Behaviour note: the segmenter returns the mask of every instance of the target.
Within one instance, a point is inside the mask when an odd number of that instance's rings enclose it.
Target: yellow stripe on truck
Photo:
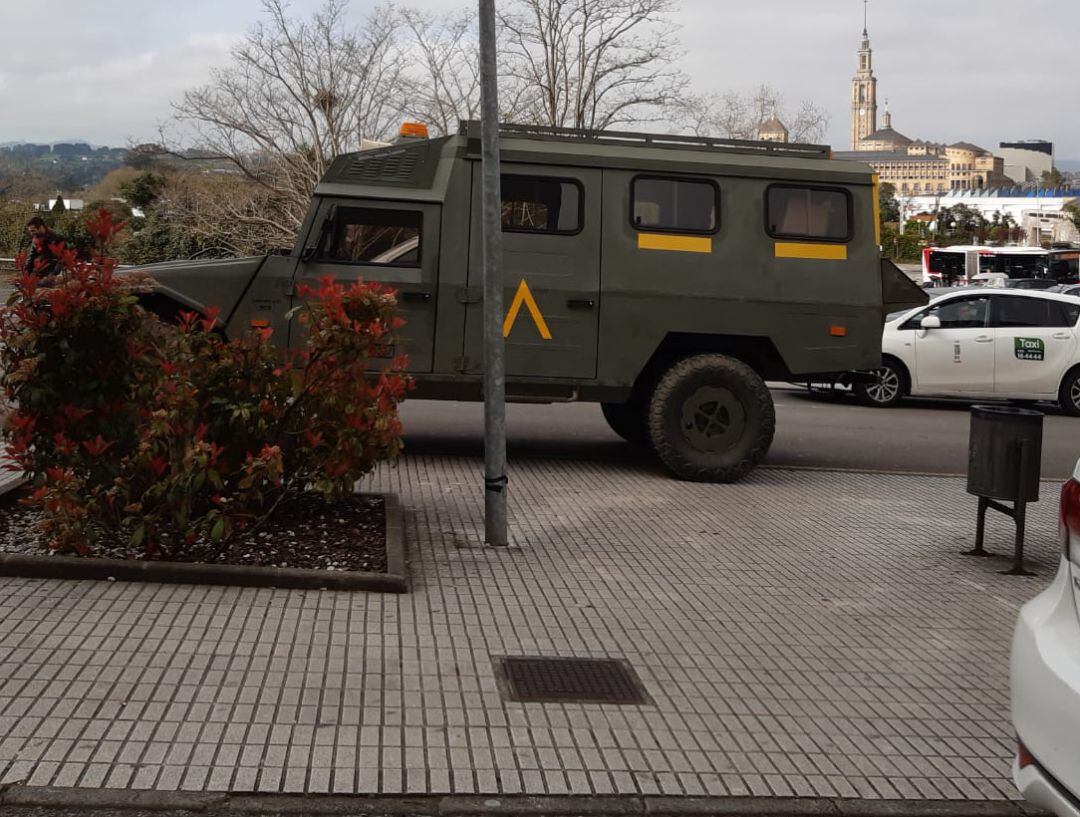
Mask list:
[[[679,235],[641,232],[638,236],[638,249],[707,253],[712,253],[712,239],[708,237]]]
[[[789,259],[836,260],[847,260],[847,246],[842,244],[789,243],[777,242],[775,246],[775,257]]]
[[[875,238],[875,244],[881,246],[881,230],[880,207],[880,180],[879,175],[875,173],[872,178],[872,201],[874,212]]]

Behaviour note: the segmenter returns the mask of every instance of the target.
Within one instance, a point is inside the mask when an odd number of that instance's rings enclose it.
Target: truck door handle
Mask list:
[[[985,335],[979,336],[974,339],[976,343],[985,343],[992,342],[994,338],[992,336]]]
[[[401,293],[403,302],[426,302],[431,300],[431,292],[415,291],[407,291],[402,293]]]
[[[573,309],[592,309],[595,305],[595,301],[588,299],[569,299],[567,302],[567,307]]]

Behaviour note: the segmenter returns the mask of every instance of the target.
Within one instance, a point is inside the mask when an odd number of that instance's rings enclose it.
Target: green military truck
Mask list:
[[[736,481],[763,459],[773,439],[775,412],[765,380],[808,380],[879,365],[883,313],[925,303],[926,295],[879,255],[876,177],[866,164],[832,160],[828,147],[505,125],[500,135],[507,396],[514,402],[598,401],[611,428],[630,442],[651,445],[665,466],[681,479]],[[395,287],[405,320],[397,350],[408,355],[418,398],[477,400],[482,398],[481,168],[478,123],[463,123],[458,134],[439,138],[405,138],[391,146],[338,156],[318,186],[294,247],[289,253],[231,260],[174,262],[145,268],[158,283],[149,305],[161,314],[218,306],[229,337],[255,326],[270,327],[279,343],[298,341],[300,329],[287,320],[297,282],[331,276],[340,281],[373,280]]]

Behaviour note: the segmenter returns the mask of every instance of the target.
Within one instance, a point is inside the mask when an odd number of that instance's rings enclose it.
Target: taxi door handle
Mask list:
[[[991,342],[994,340],[993,336],[985,335],[977,336],[974,340],[978,343],[986,343]]]
[[[1072,337],[1071,333],[1063,332],[1052,334],[1053,339],[1060,340],[1070,340]]]

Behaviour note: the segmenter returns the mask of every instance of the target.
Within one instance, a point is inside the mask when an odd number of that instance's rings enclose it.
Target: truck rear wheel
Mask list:
[[[604,418],[613,431],[628,442],[639,445],[646,445],[649,441],[646,413],[646,407],[640,400],[631,400],[624,403],[601,403],[601,407]]]
[[[772,442],[775,426],[775,412],[772,398],[763,380],[751,367],[736,359],[721,354],[701,354],[681,360],[671,366],[658,381],[649,404],[648,417],[649,437],[658,456],[665,466],[681,479],[708,482],[734,482],[746,475],[764,458]]]

